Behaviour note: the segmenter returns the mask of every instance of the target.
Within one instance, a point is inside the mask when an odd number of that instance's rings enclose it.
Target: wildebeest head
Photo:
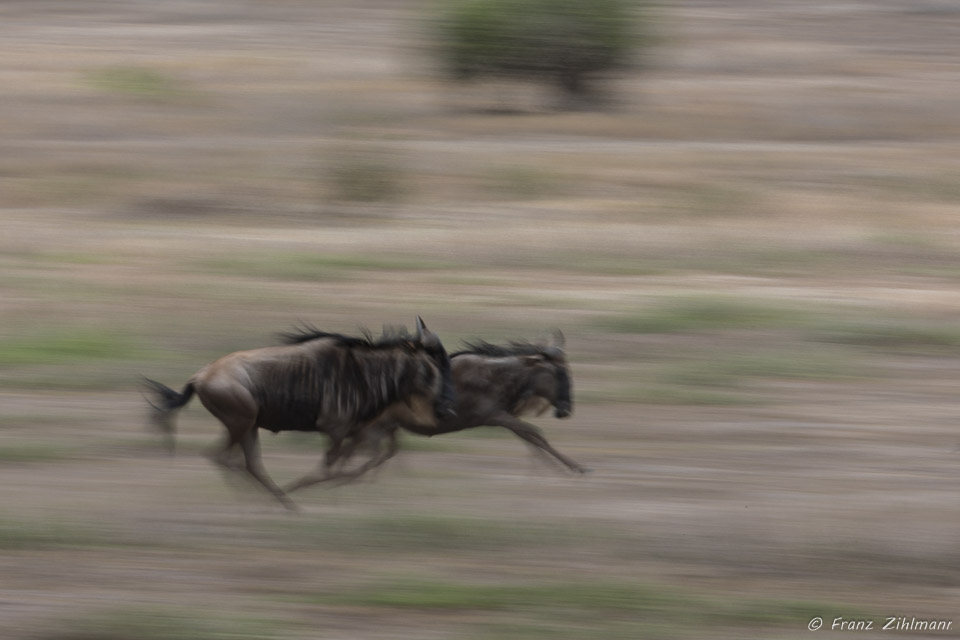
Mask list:
[[[532,343],[525,341],[511,341],[508,346],[499,346],[483,341],[465,342],[466,349],[453,354],[454,359],[463,356],[477,356],[490,359],[501,359],[505,363],[510,363],[499,375],[506,376],[503,383],[510,390],[503,396],[504,408],[516,416],[526,413],[541,414],[552,406],[557,418],[569,417],[572,413],[572,399],[571,382],[564,347],[565,341],[562,333],[558,329],[549,342]]]
[[[524,356],[524,364],[531,369],[531,387],[534,394],[548,401],[554,408],[555,418],[568,418],[573,412],[572,389],[567,362],[564,350],[565,339],[561,331],[556,330],[551,341],[547,344],[541,345],[538,354]]]
[[[421,317],[417,316],[416,325],[416,342],[440,373],[434,404],[434,414],[441,419],[456,416],[454,389],[451,372],[450,359],[439,337],[427,328]]]

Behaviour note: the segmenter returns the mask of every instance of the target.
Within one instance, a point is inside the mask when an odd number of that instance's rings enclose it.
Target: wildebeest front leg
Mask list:
[[[344,438],[333,433],[330,433],[330,445],[319,465],[311,472],[285,486],[284,490],[288,493],[316,484],[330,480],[336,477],[333,470],[336,465],[341,461],[343,454]],[[348,444],[348,451],[351,449]]]
[[[396,439],[396,428],[386,434],[390,436],[389,445],[386,451],[380,451],[380,440],[384,434],[379,431],[374,431],[378,452],[365,463],[354,470],[337,469],[338,465],[345,464],[354,453],[357,447],[363,440],[362,436],[352,438],[345,444],[343,439],[334,439],[325,456],[324,461],[314,471],[287,485],[285,489],[287,493],[320,483],[335,480],[345,483],[353,480],[384,463],[396,454],[398,447]]]
[[[485,423],[491,426],[502,426],[541,451],[548,453],[572,471],[579,473],[587,473],[589,470],[558,451],[551,445],[535,426],[509,415],[499,415]]]
[[[365,463],[353,470],[337,472],[328,479],[339,479],[338,484],[345,484],[358,478],[370,471],[378,468],[395,456],[399,449],[396,426],[382,430],[375,430],[371,432],[375,442],[376,453]],[[386,449],[381,448],[381,440],[385,437],[389,440]]]

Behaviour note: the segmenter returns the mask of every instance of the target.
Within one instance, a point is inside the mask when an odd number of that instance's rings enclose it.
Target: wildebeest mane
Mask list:
[[[291,331],[280,333],[279,337],[283,344],[301,344],[319,339],[333,339],[340,346],[355,348],[361,348],[365,347],[373,349],[394,347],[407,344],[413,338],[404,327],[397,328],[385,327],[382,335],[378,338],[374,338],[372,333],[365,328],[359,329],[363,337],[349,336],[343,334],[323,331],[309,324],[304,324]]]
[[[418,385],[431,384],[435,374],[428,365],[406,349],[385,349],[379,341],[344,336],[345,340],[339,340],[339,335],[317,332],[312,339],[304,335],[299,342],[307,343],[316,338],[338,337],[337,347],[332,351],[306,352],[293,359],[262,364],[260,383],[253,390],[261,410],[257,425],[272,430],[313,430],[319,417],[324,416],[350,424],[371,419],[382,409],[408,395]]]
[[[528,341],[516,340],[518,341],[511,341],[505,346],[497,345],[481,340],[471,342],[464,342],[465,349],[453,353],[449,356],[452,358],[462,355],[478,355],[498,358],[505,357],[539,355],[544,355],[545,347]]]

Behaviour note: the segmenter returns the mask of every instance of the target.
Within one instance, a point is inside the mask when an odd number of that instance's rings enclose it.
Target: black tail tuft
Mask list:
[[[151,423],[167,435],[169,440],[168,446],[173,451],[173,435],[175,431],[175,416],[177,411],[189,402],[194,393],[194,387],[191,381],[186,385],[182,392],[178,392],[158,382],[144,377],[140,381],[141,390],[145,398],[152,408],[150,419]]]
[[[163,384],[147,378],[141,377],[140,384],[155,396],[152,401],[150,397],[145,396],[147,400],[157,411],[170,410],[181,407],[186,403],[187,399],[184,394],[179,393]],[[158,403],[153,401],[158,399]]]

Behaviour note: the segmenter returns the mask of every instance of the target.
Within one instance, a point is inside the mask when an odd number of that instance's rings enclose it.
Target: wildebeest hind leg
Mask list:
[[[239,452],[236,448],[240,442],[228,433],[223,440],[217,442],[202,451],[203,455],[215,464],[226,470],[241,472],[245,469],[239,460]]]
[[[396,428],[386,432],[375,431],[373,435],[376,439],[377,451],[367,462],[352,470],[347,470],[342,467],[354,454],[361,441],[355,438],[345,442],[345,438],[334,440],[323,461],[314,471],[285,486],[285,490],[289,493],[318,483],[338,480],[338,484],[344,484],[358,478],[367,472],[380,466],[396,454],[398,447],[396,437]],[[380,450],[380,441],[385,434],[389,437],[389,447],[384,451]]]
[[[262,461],[257,430],[253,428],[246,431],[240,440],[240,445],[244,455],[247,472],[272,494],[288,509],[297,510],[296,505],[287,497],[285,493],[268,475]]]
[[[286,507],[292,510],[296,508],[286,495],[272,480],[266,472],[261,459],[256,421],[258,406],[253,396],[247,389],[228,378],[207,379],[198,385],[197,393],[202,403],[227,429],[227,439],[220,450],[213,449],[210,457],[223,468],[233,471],[245,472],[247,476],[255,480],[275,497]],[[243,467],[239,467],[232,456],[234,447],[239,444],[245,461]]]
[[[247,472],[242,451],[239,446],[239,441],[228,432],[224,439],[215,443],[202,452],[216,467],[221,473],[226,484],[232,489],[239,493],[246,493],[253,478]]]
[[[532,425],[512,416],[499,416],[493,420],[486,422],[491,426],[501,426],[509,430],[522,439],[534,446],[537,450],[550,454],[558,461],[562,463],[570,470],[579,473],[587,473],[589,470],[553,448],[542,434]]]

